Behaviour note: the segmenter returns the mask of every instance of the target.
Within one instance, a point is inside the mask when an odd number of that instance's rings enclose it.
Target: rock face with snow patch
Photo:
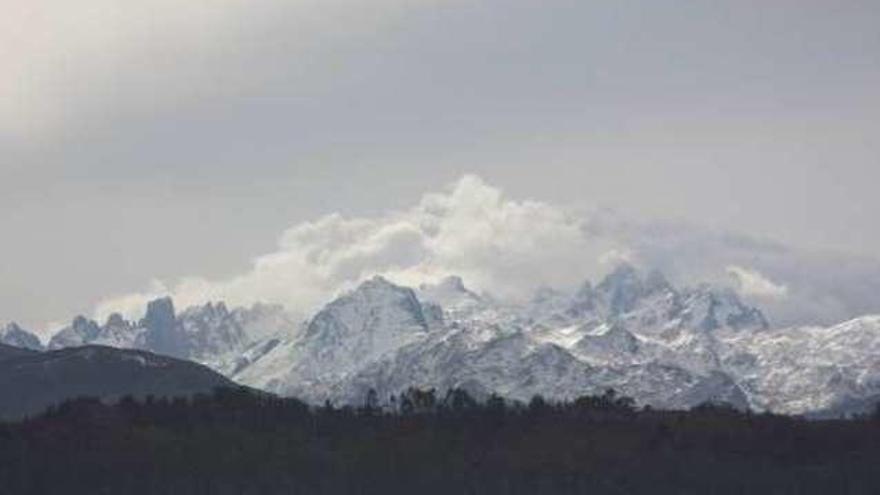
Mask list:
[[[33,350],[42,350],[44,347],[41,341],[35,334],[23,329],[17,324],[13,322],[8,324],[0,329],[0,344],[3,344],[16,347]]]
[[[369,364],[389,356],[403,347],[425,339],[434,329],[442,328],[442,317],[435,306],[422,304],[413,290],[395,285],[379,276],[364,283],[357,289],[332,302],[314,316],[300,336],[275,347],[235,376],[239,379],[252,385],[269,391],[298,396],[313,401],[336,399],[333,389]]]
[[[678,293],[660,274],[643,275],[630,266],[620,268],[594,288],[588,284],[570,296],[546,290],[527,307],[505,305],[469,291],[458,277],[447,278],[436,285],[423,285],[415,292],[377,277],[327,306],[312,319],[299,337],[284,341],[232,376],[243,383],[316,402],[359,403],[371,387],[384,397],[409,387],[464,388],[478,395],[493,393],[527,401],[534,394],[560,399],[601,392],[610,387],[634,396],[639,402],[665,407],[688,407],[707,401],[725,401],[747,408],[747,399],[734,380],[718,366],[715,334],[764,329],[763,318],[755,317],[752,325],[742,324],[747,318],[719,318],[718,314],[752,314],[753,310],[726,298],[719,303],[701,304],[715,296],[704,290],[701,297]]]
[[[520,305],[494,300],[491,295],[471,292],[457,276],[411,290],[377,276],[325,306],[303,325],[293,324],[281,308],[264,306],[229,311],[223,303],[192,307],[176,315],[171,300],[153,301],[144,319],[134,324],[114,315],[103,326],[81,317],[51,340],[50,348],[96,343],[153,350],[205,363],[243,384],[316,402],[360,403],[371,387],[385,397],[411,387],[464,388],[479,396],[494,393],[526,401],[535,394],[563,400],[612,388],[636,399],[639,404],[683,409],[708,401],[725,401],[738,407],[798,414],[833,414],[870,408],[880,395],[880,317],[866,317],[829,328],[772,329],[760,311],[744,303],[733,291],[704,285],[678,290],[658,272],[644,272],[624,264],[594,286],[588,282],[572,293],[541,289],[530,302]]]
[[[867,412],[880,397],[880,315],[860,318],[830,327],[798,327],[744,335],[732,346],[733,350],[726,355],[724,366],[739,378],[742,387],[749,395],[755,408],[791,413],[838,414],[852,412]]]
[[[48,348],[52,350],[89,345],[102,345],[111,347],[146,350],[160,354],[197,361],[227,373],[233,371],[240,356],[251,348],[260,344],[269,336],[278,333],[288,335],[295,326],[280,306],[256,305],[250,309],[240,308],[231,311],[222,303],[212,303],[188,308],[178,314],[171,298],[162,298],[149,302],[144,318],[137,322],[128,321],[118,314],[111,315],[103,326],[80,315],[70,325],[61,330],[50,340]]]

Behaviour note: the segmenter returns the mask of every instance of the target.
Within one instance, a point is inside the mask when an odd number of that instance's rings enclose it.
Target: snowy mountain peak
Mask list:
[[[78,334],[83,336],[84,339],[92,339],[98,336],[100,332],[100,327],[95,321],[88,319],[81,315],[79,315],[73,319],[71,328]]]
[[[769,324],[766,318],[760,310],[745,304],[733,290],[715,288],[704,284],[684,292],[685,308],[684,317],[691,325],[702,330],[711,331],[721,328],[729,328],[734,330],[751,329],[757,329],[761,330],[769,328]]]
[[[633,311],[642,299],[660,293],[667,293],[674,292],[673,288],[660,272],[654,271],[644,274],[630,264],[623,263],[615,269],[596,287],[595,292],[597,296],[611,315],[618,315]]]
[[[374,276],[362,282],[354,291],[377,291],[388,290],[395,291],[405,288],[390,281],[382,275],[374,275]]]
[[[257,305],[252,309],[240,308],[230,311],[224,303],[209,303],[188,308],[177,314],[171,298],[161,298],[148,303],[145,316],[138,322],[128,321],[118,314],[111,314],[103,326],[83,317],[76,318],[72,324],[56,333],[50,341],[48,348],[57,349],[87,345],[102,345],[119,348],[143,349],[165,355],[196,360],[221,371],[233,368],[238,356],[252,346],[268,336],[293,332],[298,327],[279,306]]]
[[[11,322],[0,329],[0,344],[3,344],[27,349],[38,350],[43,350],[43,345],[38,337],[34,334],[22,328],[15,322]]]
[[[4,334],[12,332],[18,332],[25,331],[15,322],[11,322],[0,328],[0,333]]]
[[[119,313],[112,313],[108,318],[105,324],[105,327],[123,328],[128,326],[131,324]]]
[[[27,331],[23,329],[15,322],[11,322],[0,328],[0,336],[19,334],[26,332]]]
[[[326,305],[307,323],[305,331],[278,345],[274,345],[237,374],[235,379],[277,392],[305,397],[319,401],[332,396],[332,388],[347,376],[409,345],[426,339],[434,328],[441,327],[442,321],[430,305],[423,305],[412,289],[396,285],[381,277],[374,277]]]
[[[428,329],[429,322],[421,303],[412,289],[396,285],[381,276],[376,276],[364,282],[354,290],[347,293],[330,303],[315,316],[307,328],[307,334],[312,335],[327,331],[348,333],[392,327],[396,328],[400,327]]]
[[[209,302],[203,305],[190,307],[181,312],[178,316],[179,319],[196,319],[220,321],[230,316],[230,312],[224,302],[212,303],[214,302]]]
[[[210,303],[177,312],[168,297],[150,303],[145,317],[135,324],[113,315],[103,327],[81,316],[51,340],[51,348],[97,343],[119,347],[133,347],[189,358],[221,370],[240,383],[316,402],[352,403],[362,401],[364,391],[374,387],[383,394],[398,392],[410,386],[443,388],[458,386],[525,400],[537,392],[552,398],[568,398],[613,388],[643,404],[684,409],[708,400],[728,400],[741,407],[794,413],[853,410],[853,403],[867,406],[880,395],[880,317],[864,318],[829,328],[771,329],[761,311],[745,304],[733,290],[704,285],[677,290],[658,272],[643,272],[630,265],[621,265],[594,287],[587,282],[576,291],[541,290],[525,306],[470,292],[458,276],[412,290],[376,276],[330,302],[301,326],[278,306],[227,309],[223,303]]]
[[[86,318],[81,315],[74,318],[71,324],[57,332],[49,341],[48,348],[52,350],[70,347],[80,346],[97,341],[100,338],[102,331],[101,327],[94,321]]]

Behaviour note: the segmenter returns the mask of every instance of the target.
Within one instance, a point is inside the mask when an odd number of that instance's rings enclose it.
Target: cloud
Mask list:
[[[735,280],[740,293],[747,296],[752,296],[760,298],[777,299],[784,299],[788,294],[788,286],[777,284],[767,278],[758,271],[737,266],[728,266],[727,271]]]
[[[634,262],[646,268],[658,268],[679,284],[706,282],[736,288],[744,297],[766,309],[776,324],[830,323],[880,310],[880,264],[875,260],[798,251],[772,242],[681,223],[632,221],[607,210],[585,212],[540,201],[512,199],[474,175],[465,176],[441,192],[427,194],[413,207],[371,218],[350,218],[335,214],[293,226],[281,235],[276,251],[256,258],[248,272],[227,279],[215,280],[187,276],[175,282],[155,281],[148,290],[103,301],[95,313],[102,318],[112,311],[120,311],[137,318],[148,300],[164,294],[171,294],[181,307],[219,299],[237,305],[268,302],[282,304],[303,318],[338,293],[375,274],[382,274],[402,284],[413,285],[451,275],[461,275],[470,287],[508,299],[524,299],[543,286],[571,289],[589,279],[595,280],[621,261]]]
[[[336,213],[292,227],[281,235],[277,251],[256,258],[250,271],[226,280],[211,280],[189,276],[174,284],[154,283],[150,290],[107,300],[99,305],[96,316],[103,318],[113,311],[122,311],[133,317],[141,312],[147,301],[163,292],[172,295],[181,307],[219,298],[234,304],[270,302],[283,304],[296,313],[305,315],[339,291],[377,273],[383,274],[401,283],[414,284],[454,274],[463,276],[472,287],[507,298],[525,298],[538,286],[570,287],[582,282],[586,276],[598,274],[600,256],[615,246],[601,239],[593,239],[582,227],[580,218],[563,208],[536,201],[516,201],[505,198],[502,192],[474,176],[465,176],[444,192],[427,194],[413,208],[375,218],[346,218]]]

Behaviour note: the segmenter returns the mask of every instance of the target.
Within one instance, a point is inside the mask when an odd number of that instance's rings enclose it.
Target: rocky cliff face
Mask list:
[[[197,361],[224,372],[232,371],[239,357],[249,349],[270,336],[279,333],[289,335],[296,326],[280,306],[258,305],[251,308],[238,308],[230,312],[223,303],[210,303],[189,308],[178,314],[170,297],[150,301],[142,320],[135,322],[126,320],[120,315],[113,313],[103,325],[81,316],[75,318],[71,324],[61,330],[49,341],[48,349],[53,350],[86,345],[102,345],[111,347],[146,350],[160,354]]]

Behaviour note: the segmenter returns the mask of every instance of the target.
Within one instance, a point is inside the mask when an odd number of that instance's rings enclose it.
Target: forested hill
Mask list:
[[[128,394],[135,396],[186,396],[198,393],[208,393],[216,387],[236,387],[235,383],[202,365],[138,350],[122,349],[100,346],[87,346],[44,352],[0,345],[0,419],[10,420],[40,413],[51,405],[72,397],[92,396],[107,400],[114,400]]]
[[[92,399],[69,401],[27,421],[0,425],[0,486],[4,494],[375,494],[597,494],[770,493],[777,494],[878,493],[880,482],[876,462],[880,455],[880,424],[873,418],[815,421],[768,415],[753,415],[718,406],[707,406],[683,413],[633,409],[631,401],[611,394],[552,405],[536,397],[530,404],[512,404],[496,396],[480,404],[460,390],[441,395],[415,389],[393,399],[394,409],[376,407],[375,395],[361,408],[310,407],[299,401],[226,389],[188,399],[124,399],[111,406]]]

